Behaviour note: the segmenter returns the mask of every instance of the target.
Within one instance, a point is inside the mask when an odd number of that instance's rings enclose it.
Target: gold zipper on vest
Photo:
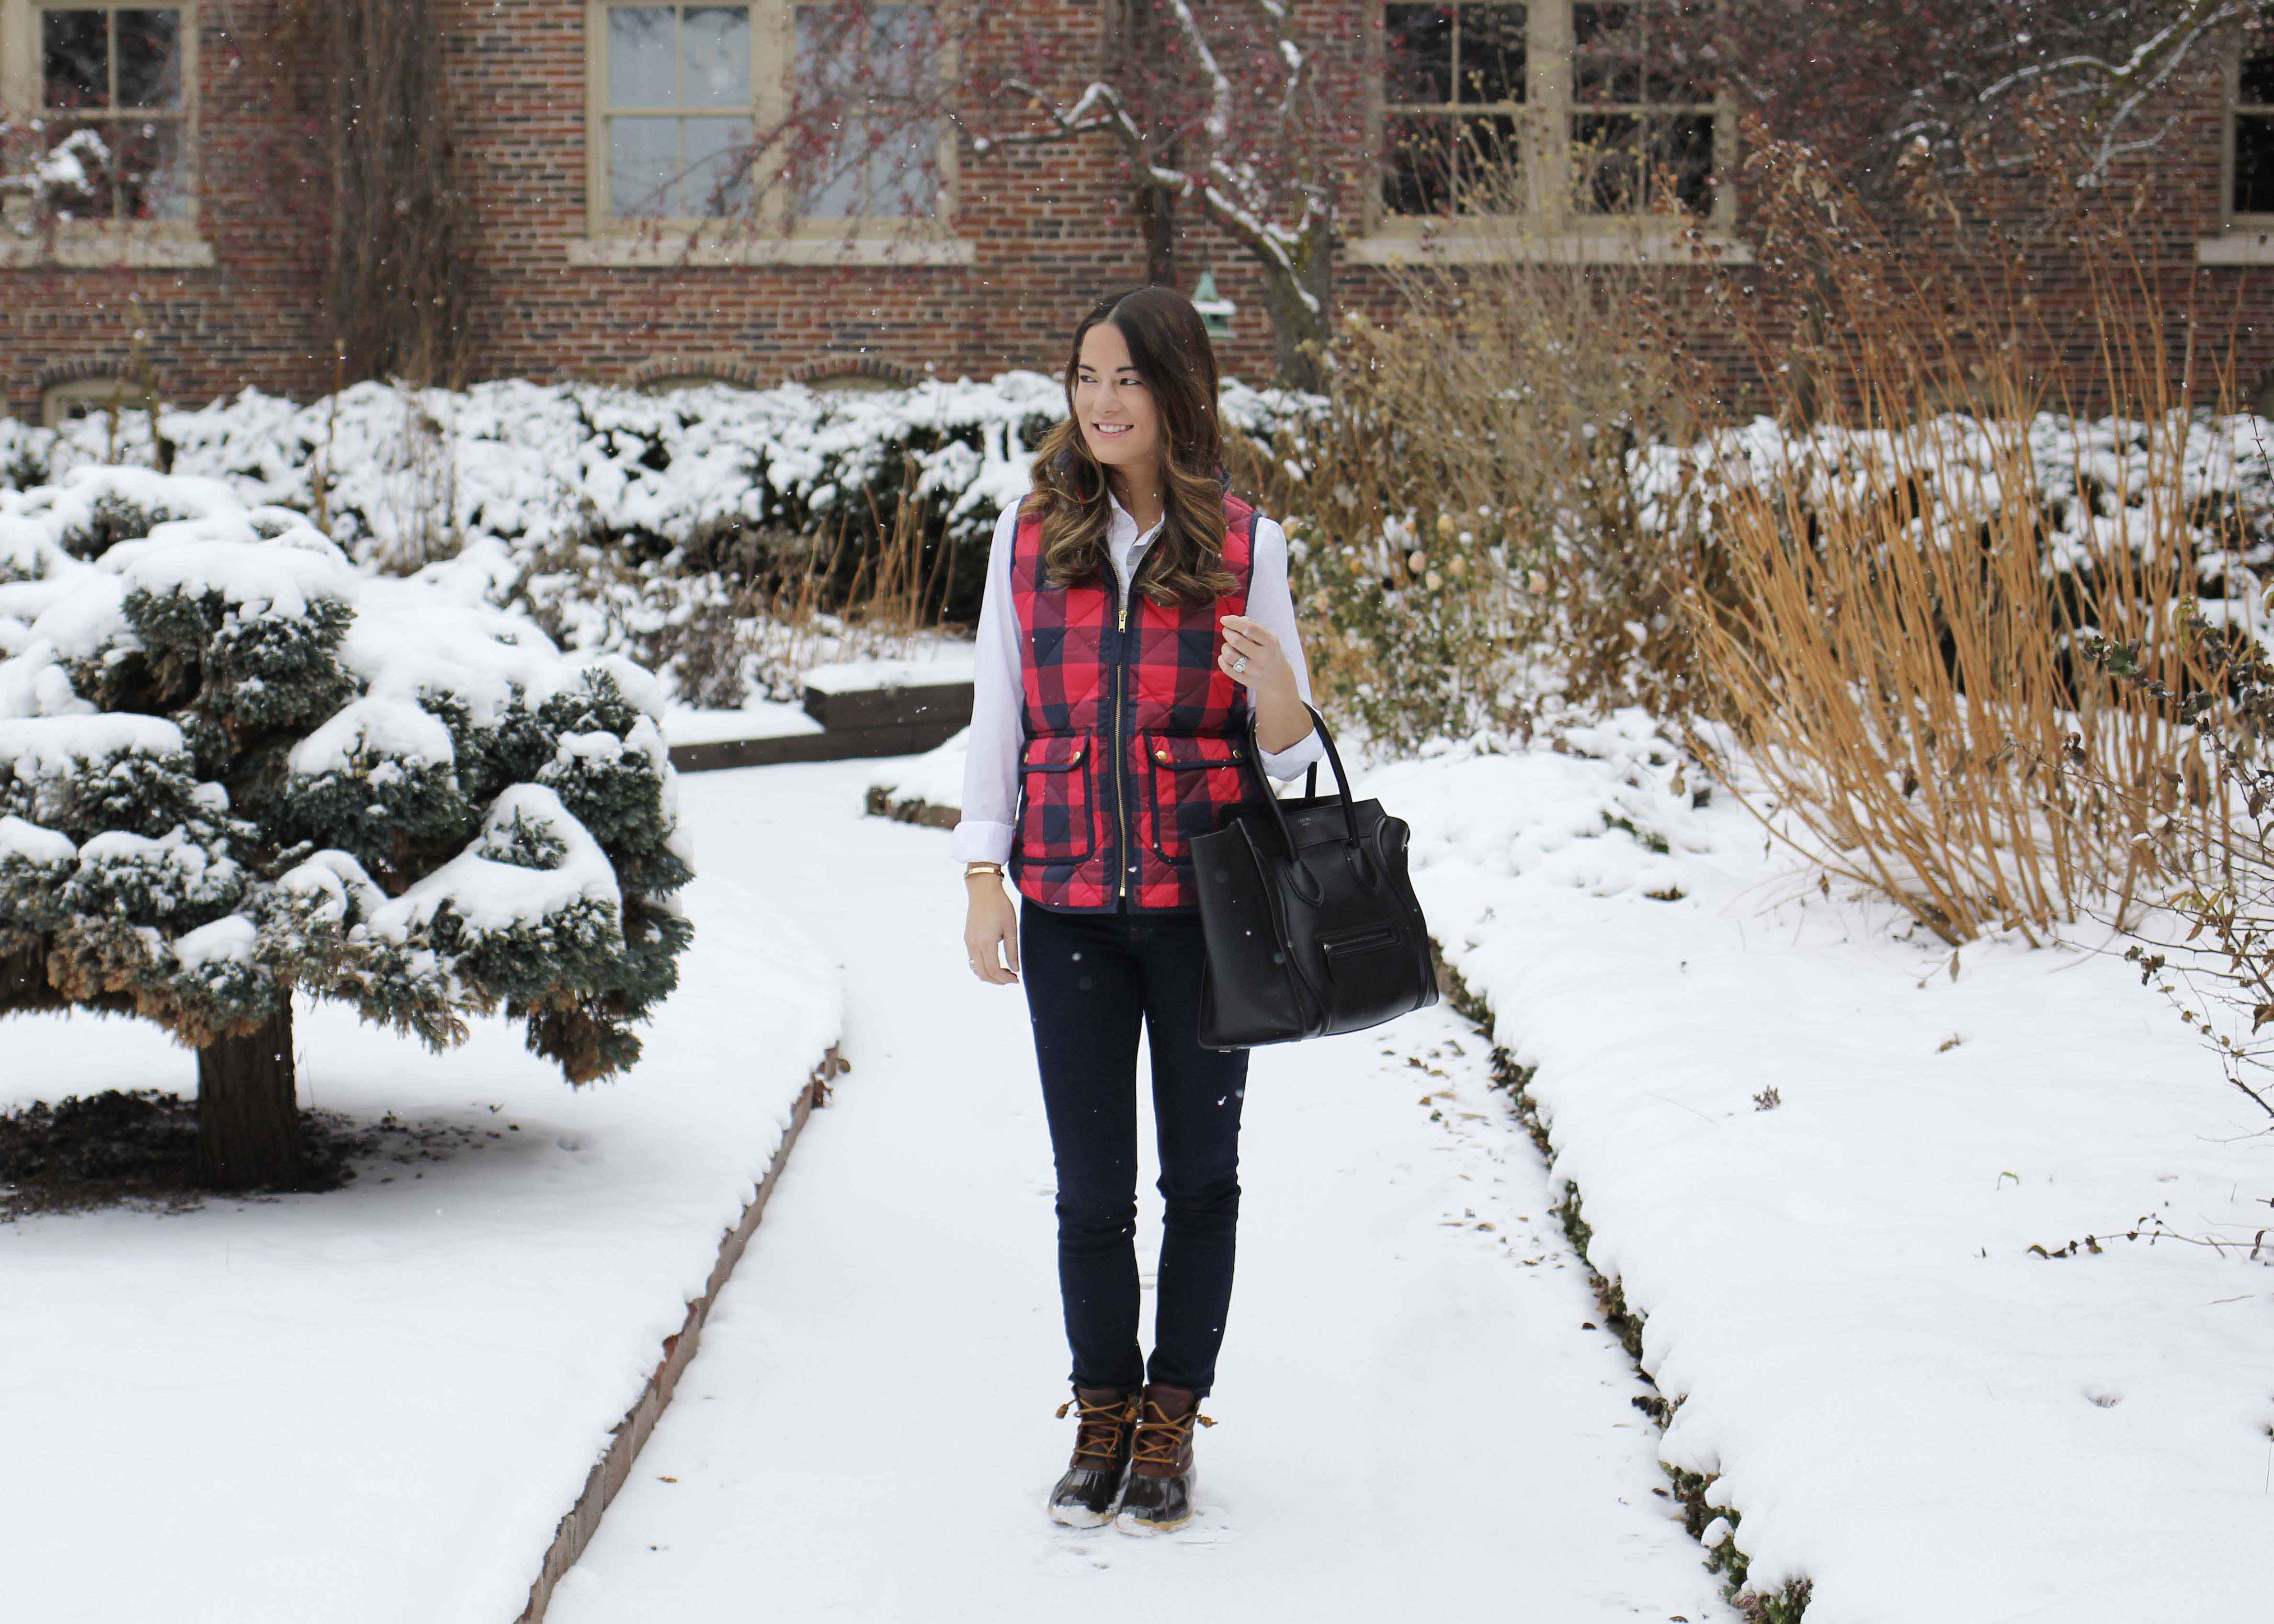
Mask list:
[[[1119,600],[1115,679],[1113,729],[1114,743],[1114,786],[1118,839],[1116,855],[1118,873],[1117,901],[1126,895],[1128,846],[1122,778],[1124,749],[1120,733],[1126,665],[1126,634],[1128,612],[1127,588],[1124,585]]]

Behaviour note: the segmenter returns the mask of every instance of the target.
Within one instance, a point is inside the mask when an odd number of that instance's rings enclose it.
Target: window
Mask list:
[[[937,117],[924,116],[925,89],[934,74],[939,45],[931,9],[919,4],[885,4],[856,7],[802,4],[795,8],[794,80],[806,100],[804,128],[812,132],[790,162],[798,177],[800,213],[821,220],[930,217],[937,213],[943,129]]]
[[[1389,4],[1385,11],[1382,148],[1385,158],[1383,203],[1392,214],[1420,215],[1471,208],[1494,200],[1485,194],[1495,184],[1522,179],[1520,124],[1528,95],[1526,5],[1463,3],[1442,5]]]
[[[708,372],[689,371],[668,372],[642,380],[636,387],[643,392],[651,394],[666,394],[685,389],[702,387],[748,388],[744,383]]]
[[[1382,170],[1377,214],[1388,224],[1487,214],[1531,216],[1555,231],[1582,233],[1617,220],[1639,225],[1721,221],[1726,211],[1714,184],[1728,120],[1709,73],[1708,6],[1700,0],[1539,0],[1519,4],[1467,1],[1447,4],[1388,4],[1384,10],[1381,91]]]
[[[43,206],[61,222],[112,224],[184,222],[193,214],[191,174],[194,128],[193,18],[188,4],[89,4],[81,0],[0,0],[0,87],[6,94],[5,114],[22,124],[36,147],[12,157],[42,163],[48,177],[41,191]]]
[[[748,207],[747,161],[756,126],[753,36],[749,5],[636,4],[606,6],[605,49],[606,207],[615,218],[715,218]]]
[[[41,421],[46,427],[57,427],[70,421],[115,409],[120,412],[148,410],[156,403],[148,390],[119,375],[96,375],[73,379],[48,387],[41,395]]]
[[[816,373],[803,380],[806,387],[817,392],[844,394],[870,394],[906,387],[904,384],[875,372],[855,370],[842,370]]]
[[[2232,113],[2231,177],[2228,203],[2229,215],[2274,222],[2274,5],[2263,6],[2246,26],[2238,63]]]
[[[636,0],[591,0],[592,228],[597,234],[662,225],[686,229],[729,217],[840,231],[848,222],[931,220],[942,214],[942,176],[950,149],[939,120],[917,115],[938,53],[932,8],[918,4],[662,4]]]

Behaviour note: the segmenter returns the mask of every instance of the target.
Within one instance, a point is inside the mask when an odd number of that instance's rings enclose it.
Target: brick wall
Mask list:
[[[215,265],[185,270],[0,267],[0,403],[11,415],[34,416],[42,387],[67,378],[114,371],[128,360],[137,328],[147,334],[147,355],[166,399],[198,403],[251,384],[297,395],[319,392],[331,374],[328,339],[316,326],[326,204],[315,163],[306,91],[279,56],[278,0],[234,0],[200,8],[199,66],[200,120],[197,177],[200,234],[214,246]]]
[[[1070,146],[1005,149],[963,168],[956,231],[977,245],[970,266],[609,267],[572,264],[569,245],[586,231],[584,0],[440,0],[459,161],[473,227],[471,313],[475,375],[631,380],[667,372],[710,371],[761,384],[855,365],[882,376],[983,374],[1013,365],[1057,368],[1072,321],[1098,293],[1143,280],[1146,264],[1133,201],[1103,137]],[[324,193],[314,144],[316,90],[278,33],[281,0],[207,1],[201,12],[201,225],[218,262],[199,269],[0,268],[0,405],[28,416],[46,383],[119,365],[139,327],[165,397],[193,403],[250,385],[306,398],[328,387],[333,366],[321,313]],[[2219,69],[2208,64],[2166,97],[2177,126],[2152,156],[2155,206],[2142,217],[2135,243],[2179,305],[2195,304],[2202,336],[2244,332],[2246,387],[2274,372],[2274,276],[2264,268],[2197,267],[2195,239],[2217,229],[2222,122]],[[1227,372],[1267,382],[1271,354],[1261,278],[1239,247],[1179,205],[1178,277],[1188,287],[1203,267],[1242,308],[1222,357]],[[980,50],[1007,49],[1009,31],[1047,30],[1078,47],[1098,28],[1098,7],[1078,0],[1022,0],[989,9]],[[2072,327],[2084,291],[2054,258],[2039,264],[2046,306]],[[1361,308],[1387,309],[1389,295],[1381,274],[1353,266],[1337,274],[1337,298]],[[1350,32],[1332,71],[1354,86],[1359,55]],[[1358,0],[1309,0],[1314,9],[1355,7]],[[1369,183],[1353,168],[1349,202]]]

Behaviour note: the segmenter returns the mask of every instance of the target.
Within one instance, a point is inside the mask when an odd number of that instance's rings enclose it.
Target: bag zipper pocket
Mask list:
[[[1400,944],[1402,935],[1393,923],[1379,923],[1359,928],[1332,936],[1321,936],[1319,940],[1321,951],[1330,959],[1338,954],[1360,952]]]

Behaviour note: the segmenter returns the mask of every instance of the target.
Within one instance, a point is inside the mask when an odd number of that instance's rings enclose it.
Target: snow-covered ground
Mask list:
[[[2250,1243],[2274,1195],[2274,1138],[2210,1055],[2113,952],[1988,942],[1953,952],[1884,904],[1826,892],[1726,796],[1698,810],[1673,753],[1633,713],[1567,740],[1578,752],[1403,763],[1367,775],[1365,788],[1414,823],[1417,889],[1451,963],[1495,1011],[1497,1041],[1537,1070],[1529,1085],[1593,1232],[1589,1257],[1645,1318],[1644,1364],[1678,1409],[1661,1446],[1669,1465],[1711,1476],[1758,1592],[1809,1583],[1808,1624],[2105,1624],[2264,1619],[2274,1584],[2274,1273],[2236,1251],[2121,1237],[2146,1216],[2191,1237]]]
[[[2247,1250],[2274,1221],[2274,1147],[2262,1116],[2101,935],[2066,951],[1984,942],[1955,954],[1884,903],[1829,892],[1724,793],[1693,806],[1706,780],[1634,712],[1529,754],[1409,760],[1360,772],[1357,786],[1413,823],[1416,889],[1450,964],[1494,1011],[1497,1041],[1522,1063],[1555,1148],[1555,1184],[1577,1186],[1593,1261],[1644,1318],[1643,1362],[1676,1412],[1659,1447],[1735,1524],[1705,1530],[1767,1596],[1804,1581],[1809,1624],[2106,1624],[2263,1620],[2274,1588],[2274,1278]],[[961,780],[957,742],[870,771],[898,799],[953,804]],[[2232,1248],[2122,1237],[2145,1219]],[[1543,1465],[1512,1457],[1501,1493],[1519,1492]]]
[[[802,679],[807,688],[826,695],[881,688],[968,682],[974,680],[976,656],[970,643],[935,639],[910,657],[840,661],[811,667],[805,672]]]
[[[680,803],[702,872],[683,894],[697,931],[679,988],[645,1032],[645,1057],[622,1079],[573,1092],[503,1019],[477,1023],[470,1043],[440,1057],[324,1005],[298,1016],[303,1103],[443,1130],[446,1159],[372,1162],[342,1192],[260,1200],[215,1199],[183,1215],[114,1211],[0,1224],[0,1390],[11,1395],[9,1470],[0,1475],[0,1616],[42,1624],[499,1624],[519,1614],[553,1533],[713,1267],[719,1244],[771,1161],[795,1097],[840,1028],[839,981],[802,929],[771,902],[779,853],[744,836],[763,783],[685,779]],[[0,1107],[114,1087],[194,1087],[194,1058],[145,1023],[75,1017],[0,1021]]]
[[[850,1074],[802,1140],[759,1235],[710,1320],[701,1352],[594,1544],[555,1593],[552,1624],[722,1624],[755,1616],[931,1624],[931,1620],[1525,1619],[1556,1624],[1730,1618],[1669,1504],[1630,1365],[1603,1331],[1583,1270],[1561,1241],[1538,1156],[1492,1094],[1476,1034],[1442,1007],[1374,1033],[1255,1055],[1245,1112],[1240,1284],[1200,1460],[1203,1515],[1183,1534],[1153,1540],[1050,1524],[1040,1506],[1071,1445],[1053,1263],[1052,1172],[1021,989],[983,987],[963,966],[960,887],[941,831],[852,816],[873,768],[857,761],[721,774],[748,786],[752,839],[800,853],[767,883],[843,969]],[[1148,1279],[1159,1218],[1149,1188],[1141,1217]]]
[[[772,700],[753,695],[742,707],[709,709],[672,703],[666,710],[662,729],[668,744],[686,744],[820,733],[823,726],[805,710],[801,703]]]

